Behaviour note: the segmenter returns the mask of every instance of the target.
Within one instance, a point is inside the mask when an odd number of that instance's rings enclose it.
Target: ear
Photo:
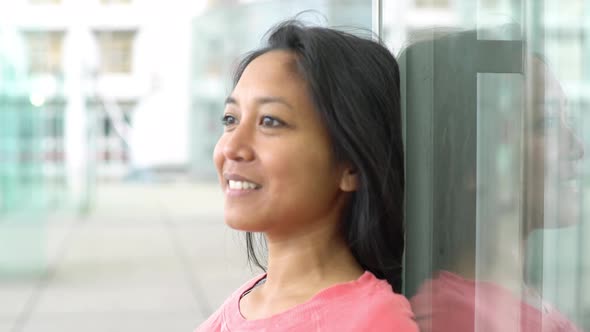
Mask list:
[[[347,192],[352,192],[357,190],[359,185],[359,177],[356,168],[350,166],[346,166],[343,170],[341,174],[340,184],[339,186],[342,191]]]

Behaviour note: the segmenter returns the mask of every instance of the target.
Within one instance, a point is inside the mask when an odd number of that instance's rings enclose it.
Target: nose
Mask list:
[[[223,138],[223,145],[222,149],[224,157],[229,160],[245,162],[253,160],[255,156],[254,147],[253,149],[254,130],[246,123],[238,125],[230,131],[225,133]]]
[[[584,156],[584,145],[582,141],[574,131],[574,130],[569,124],[564,126],[565,128],[561,129],[565,131],[566,138],[565,138],[567,146],[568,156],[571,160],[581,160]]]
[[[585,151],[584,150],[584,145],[581,139],[570,129],[569,128],[571,154],[574,159],[578,160],[583,159]]]

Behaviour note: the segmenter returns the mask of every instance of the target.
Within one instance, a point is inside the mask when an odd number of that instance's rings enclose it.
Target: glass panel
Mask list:
[[[567,3],[553,1],[456,1],[442,7],[435,3],[407,8],[394,1],[384,1],[385,41],[399,52],[404,106],[407,178],[407,233],[405,289],[423,331],[573,331],[590,329],[588,301],[581,291],[590,287],[589,262],[587,256],[588,216],[589,164],[584,154],[589,142],[588,89],[590,78],[586,59],[590,57],[586,23],[582,23],[590,4],[586,0]],[[440,14],[423,21],[434,9]]]
[[[41,109],[31,104],[27,87],[29,69],[23,61],[22,53],[14,47],[14,41],[23,35],[5,28],[0,28],[0,278],[19,278],[25,276],[37,275],[45,271],[47,261],[42,247],[45,230],[42,212],[45,197],[47,193],[43,182],[41,165],[43,132],[40,120],[42,116]],[[57,69],[57,63],[52,62],[49,67],[40,66],[44,69]],[[57,43],[56,39],[48,38]]]
[[[475,278],[479,282],[475,284],[475,310],[474,331],[489,331],[489,313],[491,308],[499,308],[498,317],[511,313],[511,319],[505,319],[502,326],[504,330],[519,331],[523,313],[521,309],[514,306],[514,300],[498,298],[498,293],[503,289],[517,300],[523,292],[523,254],[521,247],[523,232],[520,220],[522,215],[522,175],[520,171],[523,158],[521,149],[523,133],[522,125],[524,102],[523,76],[518,74],[498,74],[478,73],[477,78],[477,140],[476,187]],[[511,310],[505,313],[500,310]]]

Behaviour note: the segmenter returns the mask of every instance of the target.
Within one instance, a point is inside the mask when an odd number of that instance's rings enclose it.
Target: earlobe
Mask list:
[[[342,172],[342,177],[340,183],[340,189],[345,192],[350,192],[355,191],[358,189],[359,181],[358,177],[358,173],[355,169],[351,168],[347,168]]]

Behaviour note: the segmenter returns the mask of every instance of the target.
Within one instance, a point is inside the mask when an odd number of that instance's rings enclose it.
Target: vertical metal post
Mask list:
[[[373,34],[375,39],[380,39],[382,36],[382,0],[372,0],[372,30],[374,34]]]

